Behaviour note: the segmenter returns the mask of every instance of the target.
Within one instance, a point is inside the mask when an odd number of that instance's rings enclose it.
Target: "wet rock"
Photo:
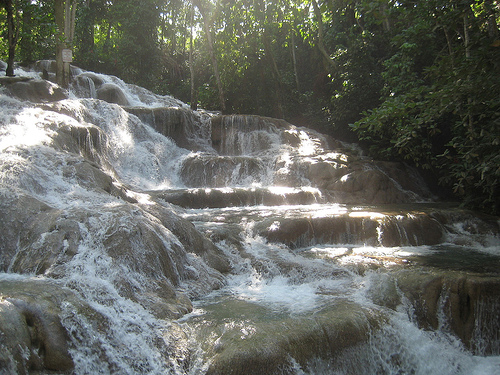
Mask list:
[[[104,83],[102,77],[95,73],[86,71],[75,76],[71,82],[71,86],[72,90],[78,97],[85,98],[97,98],[97,89],[101,87]]]
[[[429,329],[439,329],[449,330],[459,338],[465,346],[480,355],[497,354],[499,348],[495,347],[494,340],[500,329],[500,322],[497,315],[500,304],[500,282],[497,276],[466,274],[454,271],[444,271],[422,272],[407,270],[396,275],[398,286],[409,299],[414,307],[414,314],[420,326]]]
[[[430,214],[418,212],[411,212],[401,215],[387,215],[381,220],[378,231],[379,235],[379,243],[383,246],[391,247],[396,246],[410,246],[431,245],[440,244],[444,236],[445,230],[444,225],[437,220]]]
[[[334,183],[344,176],[349,173],[349,169],[347,169],[347,165],[343,164],[338,165],[331,162],[324,161],[320,161],[315,163],[308,166],[308,172],[307,174],[310,180],[314,182],[314,185],[321,189],[330,190],[335,186]]]
[[[8,189],[2,188],[0,191],[0,225],[2,229],[0,232],[0,271],[5,272],[8,268],[11,261],[17,250],[19,235],[25,226],[33,219],[34,215],[44,210],[50,210],[49,206],[35,199],[27,196],[22,200],[19,199],[19,195]]]
[[[229,269],[229,263],[218,248],[196,231],[193,224],[177,217],[166,209],[157,209],[149,208],[150,214],[127,204],[116,205],[103,210],[98,214],[85,210],[62,210],[54,209],[24,194],[3,194],[10,199],[10,204],[0,205],[1,221],[9,229],[1,232],[1,263],[4,271],[24,273],[28,272],[49,277],[61,278],[71,271],[68,267],[73,257],[82,252],[81,243],[88,240],[89,231],[94,233],[96,244],[102,244],[106,254],[124,267],[151,280],[140,289],[126,274],[117,275],[114,282],[121,295],[149,306],[154,300],[155,312],[164,317],[178,317],[192,310],[191,302],[175,289],[181,281],[191,283],[193,290],[197,290],[201,293],[216,289],[223,285],[223,278],[218,270],[226,273]],[[188,252],[192,252],[206,261],[213,269],[187,256]],[[151,214],[161,215],[161,220]],[[102,220],[102,226],[94,227]],[[12,202],[18,202],[13,207]]]
[[[66,99],[68,98],[67,93],[60,87],[46,80],[42,80],[30,79],[32,80],[11,83],[6,86],[11,95],[21,100],[25,100],[37,103],[51,102]]]
[[[186,251],[194,253],[202,258],[212,268],[222,273],[228,273],[231,268],[228,260],[223,252],[216,246],[199,232],[192,223],[176,215],[170,210],[160,205],[154,206],[145,206],[144,209],[160,219],[163,225],[171,230],[172,232],[183,245]]]
[[[68,344],[68,335],[60,320],[60,304],[64,301],[72,301],[76,300],[71,292],[58,286],[54,283],[41,281],[20,280],[0,280],[0,339],[0,345],[3,349],[0,358],[0,372],[26,374],[35,371],[56,371],[62,374],[70,373],[74,366]]]
[[[388,176],[383,171],[370,169],[357,170],[347,173],[338,180],[334,180],[327,184],[327,189],[333,192],[334,196],[340,201],[344,203],[373,204],[378,204],[401,203],[415,200],[417,201],[421,198],[414,193],[402,190],[395,181]]]
[[[39,60],[35,62],[32,66],[32,68],[36,71],[43,72],[41,71],[45,70],[50,73],[56,73],[56,61],[54,60],[50,60],[44,59],[46,60]]]
[[[219,337],[214,348],[216,353],[206,374],[229,374],[264,374],[293,373],[293,369],[297,363],[306,371],[310,360],[321,358],[334,361],[337,356],[342,356],[342,352],[367,340],[371,331],[376,330],[379,323],[383,320],[383,316],[364,309],[354,304],[340,301],[336,306],[315,313],[313,317],[291,318],[270,322],[259,322],[246,326],[243,320],[240,325],[237,321]]]
[[[70,261],[77,252],[78,247],[81,236],[78,221],[73,218],[68,218],[62,211],[55,209],[51,209],[34,214],[18,235],[21,238],[17,246],[15,254],[9,263],[10,272],[42,274],[57,276],[61,276],[65,264]]]
[[[389,247],[398,246],[432,245],[438,243],[442,240],[445,229],[436,219],[429,214],[420,212],[404,212],[400,214],[388,212],[362,211],[357,211],[335,214],[325,217],[313,217],[283,218],[264,220],[256,224],[255,229],[258,234],[263,236],[272,242],[283,243],[292,248],[304,247],[316,244],[347,244],[369,246],[385,246]]]
[[[181,172],[181,177],[186,186],[191,187],[208,187],[219,188],[229,186],[238,186],[249,180],[256,181],[261,181],[265,177],[265,168],[260,158],[237,156],[222,156],[206,154],[195,154],[184,160]]]
[[[126,111],[135,115],[142,121],[146,123],[162,134],[174,140],[177,146],[197,151],[200,149],[200,145],[196,141],[194,132],[196,131],[195,127],[195,123],[200,120],[196,118],[195,113],[185,108],[167,107],[148,108],[140,107],[126,107]]]
[[[105,83],[97,89],[97,98],[105,101],[109,103],[114,103],[122,106],[126,106],[130,105],[129,101],[120,87],[114,84],[110,83]]]
[[[84,78],[92,80],[94,84],[96,89],[103,85],[104,83],[104,79],[99,75],[93,72],[88,71],[80,74],[74,79],[82,79]]]
[[[253,133],[257,138],[253,139],[252,146],[252,151],[268,149],[271,145],[269,136],[278,135],[278,128],[289,125],[284,120],[252,115],[227,115],[214,117],[211,121],[211,139],[214,149],[218,151],[220,155],[242,155],[246,151],[246,145],[242,143],[238,137],[240,135]]]
[[[249,189],[245,188],[208,189],[198,188],[199,189],[179,190],[171,190],[159,192],[153,192],[152,194],[165,201],[186,208],[216,208],[246,206],[267,205],[271,206],[293,204],[311,204],[323,201],[321,195],[317,192],[309,190],[291,189],[280,192],[274,192],[265,188],[253,188]]]
[[[30,356],[26,359],[26,352],[31,353],[31,340],[29,328],[25,318],[15,306],[10,301],[0,300],[0,371],[7,374],[26,374],[28,369],[32,367],[41,367],[40,359],[36,360]]]
[[[305,183],[320,189],[335,202],[353,204],[391,204],[407,202],[419,202],[435,199],[417,172],[403,163],[374,161],[362,157],[354,147],[349,148],[340,143],[310,129],[297,127],[280,120],[256,116],[231,115],[212,118],[211,129],[211,140],[214,148],[221,156],[217,159],[191,160],[185,164],[186,171],[184,180],[189,187],[209,186],[214,187],[246,185],[249,180],[263,185],[272,184],[283,186],[301,186]],[[191,181],[188,176],[206,176],[203,181]],[[261,159],[259,163],[250,164],[256,154]],[[246,175],[248,179],[234,178],[238,173]],[[248,160],[242,161],[244,155]],[[217,165],[224,168],[217,169]],[[269,172],[268,167],[274,171]]]
[[[283,243],[292,248],[304,247],[316,244],[327,243],[356,244],[368,243],[367,244],[376,245],[376,224],[369,225],[364,218],[350,218],[346,215],[336,216],[338,217],[318,218],[288,218],[271,221],[264,221],[256,225],[257,232],[272,242],[278,242]],[[265,232],[261,230],[265,228]]]
[[[33,78],[22,76],[0,76],[0,84],[5,85],[20,82],[26,82],[32,79]]]

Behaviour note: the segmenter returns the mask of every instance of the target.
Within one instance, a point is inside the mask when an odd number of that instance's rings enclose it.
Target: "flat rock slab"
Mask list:
[[[207,374],[263,374],[291,373],[295,363],[306,369],[308,362],[315,358],[333,360],[345,350],[367,341],[371,332],[379,327],[385,318],[380,312],[367,309],[349,301],[340,299],[337,304],[316,312],[312,315],[294,316],[274,314],[262,306],[240,300],[231,300],[207,307],[207,315],[197,318],[194,324],[207,353],[209,366]]]
[[[12,76],[14,77],[8,76],[0,76],[0,84],[4,85],[7,84],[15,83],[20,82],[25,82],[33,79],[31,77],[19,76]]]

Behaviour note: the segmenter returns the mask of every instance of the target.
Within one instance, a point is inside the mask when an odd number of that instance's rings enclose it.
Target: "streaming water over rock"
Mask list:
[[[500,374],[500,220],[460,209],[451,204],[437,201],[416,171],[403,164],[370,160],[357,148],[308,129],[270,118],[191,111],[186,104],[167,96],[159,96],[117,78],[73,68],[73,83],[68,92],[39,77],[43,68],[52,78],[51,61],[42,61],[32,71],[17,70],[18,78],[0,77],[0,373],[125,374]]]

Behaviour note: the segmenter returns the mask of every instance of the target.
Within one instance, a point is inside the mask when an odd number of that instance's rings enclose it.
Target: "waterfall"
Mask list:
[[[87,77],[86,76],[86,80],[88,84],[89,88],[89,92],[90,98],[97,98],[97,93],[96,88],[94,82],[91,78]]]
[[[403,163],[376,161],[365,156],[356,145],[345,144],[315,131],[272,118],[194,111],[173,97],[157,95],[111,76],[76,69],[72,85],[62,98],[45,95],[38,101],[22,93],[54,89],[54,85],[38,79],[40,71],[15,71],[31,79],[1,84],[0,104],[0,373],[142,374],[489,374],[500,373],[499,323],[500,287],[500,221],[435,199],[417,172]],[[50,61],[38,65],[50,69]]]

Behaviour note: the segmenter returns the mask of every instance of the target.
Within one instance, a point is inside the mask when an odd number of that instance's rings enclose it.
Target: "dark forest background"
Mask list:
[[[444,0],[410,1],[368,0],[275,0],[66,0],[77,6],[73,48],[74,64],[84,69],[115,75],[127,82],[140,85],[160,94],[170,94],[192,106],[229,113],[255,114],[283,118],[297,125],[307,125],[346,141],[359,141],[374,157],[390,160],[401,160],[419,168],[445,192],[453,195],[467,206],[495,214],[499,214],[500,150],[500,6],[498,1]],[[0,0],[0,59],[7,61],[10,46],[15,41],[15,60],[24,65],[43,59],[54,59],[57,29],[54,17],[54,0]]]

